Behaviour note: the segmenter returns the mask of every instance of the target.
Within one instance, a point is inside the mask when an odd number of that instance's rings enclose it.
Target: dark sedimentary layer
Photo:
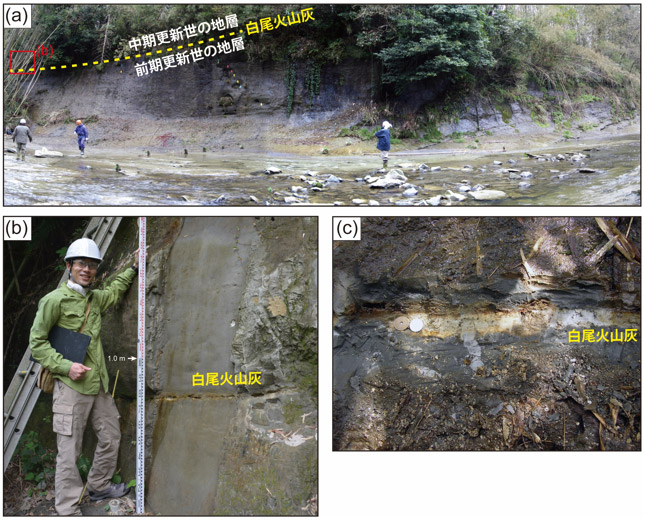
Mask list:
[[[363,218],[361,242],[338,242],[334,252],[334,449],[473,450],[520,449],[541,450],[640,449],[640,266],[613,249],[596,262],[594,255],[608,240],[593,218],[434,218]],[[424,327],[419,333],[395,328],[396,318],[420,319]],[[633,220],[628,238],[640,248],[640,220]],[[625,234],[630,219],[618,219],[618,226]],[[575,343],[575,332],[595,331]]]

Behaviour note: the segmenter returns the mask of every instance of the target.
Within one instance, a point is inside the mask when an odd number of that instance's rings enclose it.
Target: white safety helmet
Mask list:
[[[392,126],[388,121],[384,121],[382,124],[382,126],[384,129],[388,129],[392,127]]]
[[[88,238],[82,238],[73,242],[69,247],[65,256],[65,262],[77,258],[90,258],[98,261],[102,261],[102,256],[98,247],[94,241]]]
[[[20,120],[20,124],[24,124],[22,125],[26,124],[26,120],[24,118]]]

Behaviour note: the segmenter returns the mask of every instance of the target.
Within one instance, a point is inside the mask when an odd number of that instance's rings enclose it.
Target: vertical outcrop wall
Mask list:
[[[222,218],[148,219],[149,251],[147,294],[147,389],[146,499],[148,511],[164,514],[306,514],[307,502],[317,495],[317,222],[315,218],[268,218],[230,217]],[[124,302],[105,317],[104,340],[107,355],[131,355],[136,343],[136,291],[131,290]],[[109,366],[112,374],[121,366],[117,392],[121,397],[123,439],[120,464],[123,474],[134,475],[134,390],[137,379],[133,366],[118,362]],[[235,375],[261,371],[261,385],[220,385],[193,386],[193,375],[212,373]],[[126,220],[115,239],[125,249],[136,247],[136,224]]]

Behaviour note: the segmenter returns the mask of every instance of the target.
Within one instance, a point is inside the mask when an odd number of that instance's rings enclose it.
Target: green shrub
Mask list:
[[[88,457],[83,454],[82,453],[77,462],[77,466],[79,470],[82,480],[86,480],[88,475],[91,468],[91,462]]]
[[[349,128],[342,128],[337,136],[342,137],[355,137],[360,139],[363,141],[371,140],[374,136],[374,130],[356,125]]]
[[[536,106],[536,110],[531,110],[531,118],[534,123],[536,123],[539,127],[546,128],[550,125],[548,123],[546,120],[547,114],[543,107],[539,106]]]
[[[55,463],[56,453],[52,450],[48,450],[39,442],[37,432],[31,431],[22,436],[18,444],[17,451],[17,455],[21,463],[21,469],[25,480],[32,481],[37,484],[46,478],[46,474],[55,474]]]
[[[375,131],[372,130],[367,128],[360,128],[358,132],[358,136],[362,141],[366,141],[371,139],[375,137],[374,136]]]
[[[438,143],[442,141],[443,137],[442,133],[438,130],[436,122],[434,118],[429,118],[425,126],[422,130],[424,133],[422,140],[428,141]]]
[[[296,67],[294,62],[290,62],[285,73],[285,77],[284,79],[287,92],[287,116],[290,116],[293,108],[293,102],[295,93],[296,79]]]
[[[587,123],[583,123],[579,125],[578,128],[584,132],[585,132],[589,131],[598,126],[597,124]]]
[[[584,103],[589,103],[602,100],[601,98],[595,95],[591,94],[581,94],[576,100],[577,102]]]

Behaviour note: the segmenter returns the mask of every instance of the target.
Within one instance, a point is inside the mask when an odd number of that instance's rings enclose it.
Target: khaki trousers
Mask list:
[[[77,465],[81,450],[84,431],[89,418],[98,438],[98,442],[91,469],[88,476],[88,490],[99,492],[107,489],[116,468],[120,439],[119,414],[113,399],[101,388],[98,395],[84,395],[70,388],[60,381],[56,379],[53,396],[53,429],[57,436],[57,444],[58,452],[56,462],[55,487],[55,505],[58,515],[70,515],[79,510],[78,504],[84,486]]]

